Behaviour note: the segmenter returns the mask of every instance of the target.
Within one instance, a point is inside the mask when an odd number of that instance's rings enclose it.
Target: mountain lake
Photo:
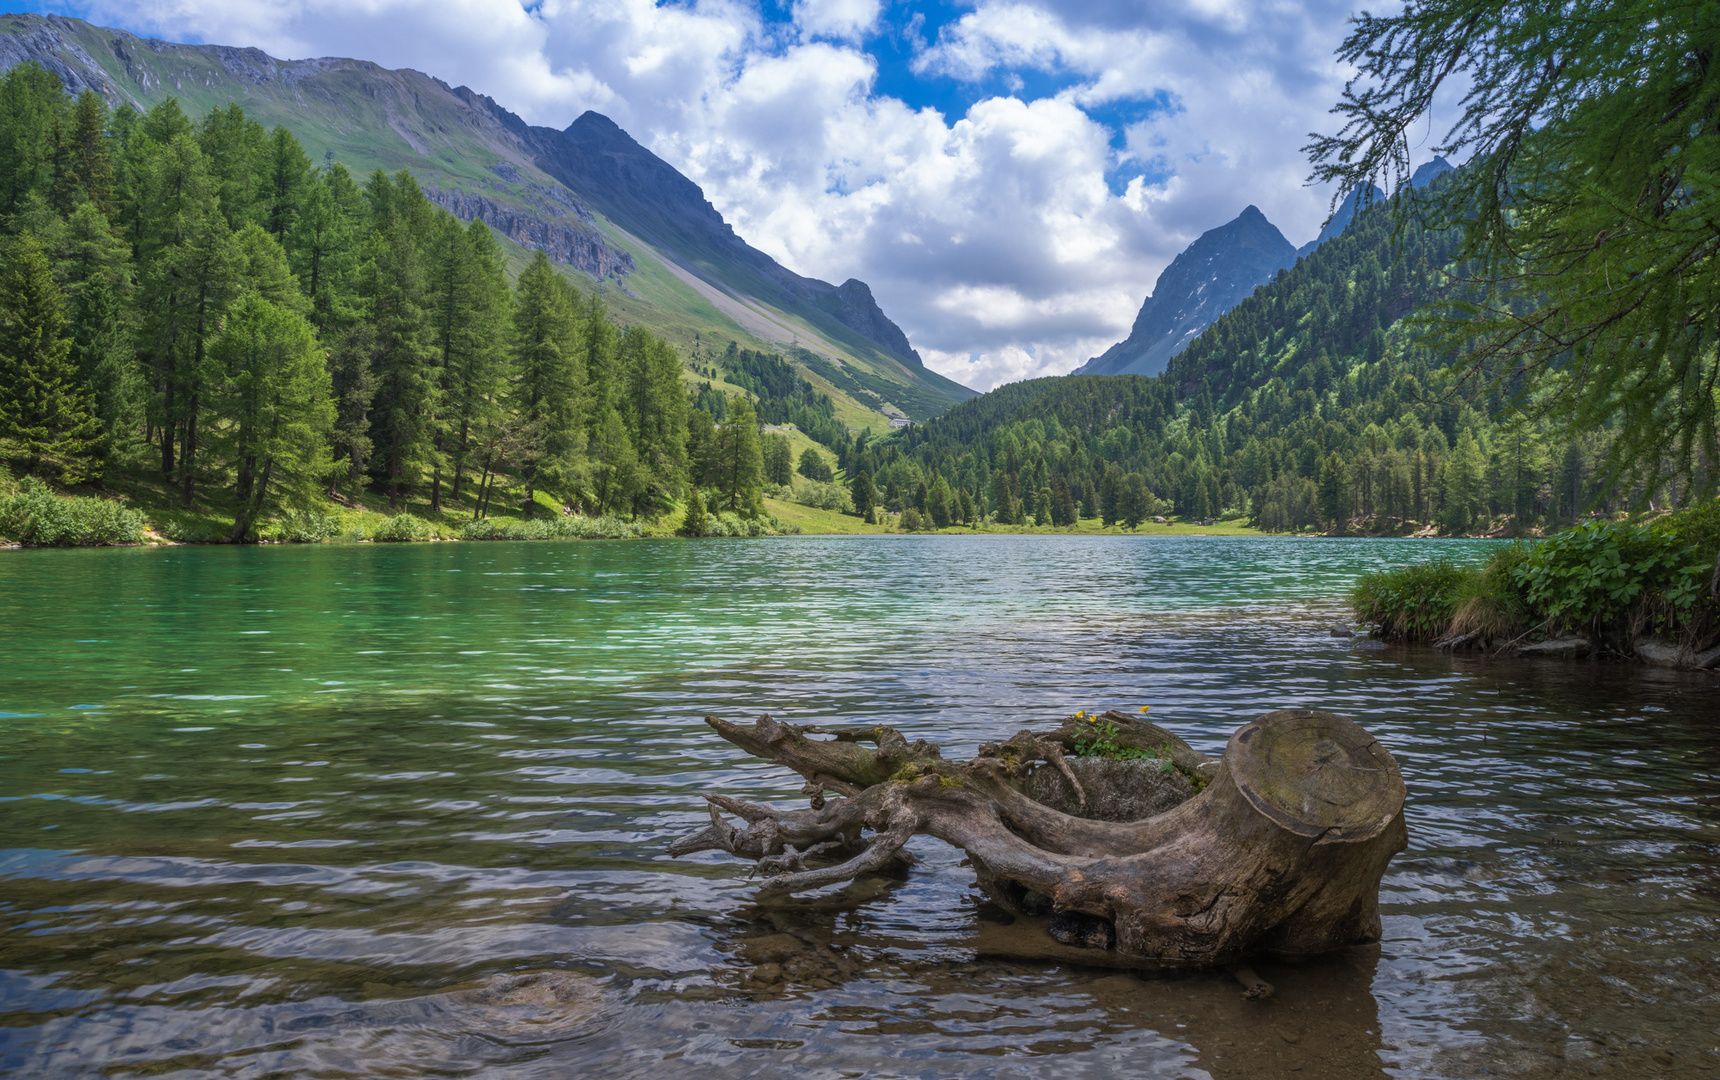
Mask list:
[[[1496,661],[1401,647],[1361,648],[1329,634],[1358,572],[1439,555],[1479,560],[1488,541],[903,536],[756,540],[147,548],[0,552],[0,1072],[15,1076],[330,1077],[1183,1077],[1712,1076],[1720,1066],[1720,705],[1714,676],[1587,661]],[[1298,964],[1256,963],[1278,996],[1251,1003],[1224,973],[1140,974],[1038,961],[977,889],[960,852],[920,836],[913,870],[768,909],[755,905],[748,864],[712,853],[671,861],[665,845],[706,821],[702,792],[802,804],[799,777],[749,758],[707,730],[702,715],[894,726],[965,760],[979,744],[1089,708],[1138,708],[1212,755],[1239,724],[1275,707],[1323,707],[1355,718],[1393,751],[1408,783],[1410,844],[1385,875],[1382,943]]]

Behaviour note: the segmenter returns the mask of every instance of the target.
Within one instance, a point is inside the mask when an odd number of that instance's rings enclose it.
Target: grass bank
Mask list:
[[[1382,638],[1502,651],[1558,639],[1577,639],[1619,655],[1653,657],[1668,649],[1686,660],[1705,654],[1720,638],[1720,606],[1714,594],[1716,560],[1720,553],[1720,501],[1710,501],[1650,520],[1598,522],[1575,527],[1543,540],[1503,545],[1485,565],[1466,567],[1441,559],[1363,575],[1350,596],[1359,620],[1377,625]]]

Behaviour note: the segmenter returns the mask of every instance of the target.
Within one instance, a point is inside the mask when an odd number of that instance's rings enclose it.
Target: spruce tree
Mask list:
[[[680,535],[695,538],[704,536],[708,530],[708,517],[702,496],[697,487],[692,487],[690,492],[684,517],[678,531]]]
[[[513,408],[521,423],[520,466],[526,485],[525,515],[531,516],[537,487],[571,481],[585,440],[584,413],[586,395],[577,317],[578,300],[570,285],[540,250],[520,276],[513,313],[515,379],[511,394]],[[618,452],[606,431],[601,452]],[[629,439],[628,458],[636,461]]]
[[[22,461],[25,472],[75,484],[98,474],[98,446],[101,433],[70,358],[71,348],[63,297],[42,246],[27,233],[10,242],[0,274],[0,436],[12,457]]]

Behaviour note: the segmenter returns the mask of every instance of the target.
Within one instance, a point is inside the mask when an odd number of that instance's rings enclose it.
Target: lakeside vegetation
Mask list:
[[[1697,654],[1720,636],[1720,606],[1712,594],[1720,552],[1720,501],[1711,500],[1649,520],[1597,522],[1567,530],[1545,540],[1504,545],[1481,565],[1464,567],[1444,558],[1363,575],[1350,596],[1359,620],[1378,626],[1380,637],[1400,641],[1463,643],[1498,649],[1541,640],[1572,636],[1596,642],[1620,654],[1631,655],[1644,637],[1667,641],[1686,654]]]

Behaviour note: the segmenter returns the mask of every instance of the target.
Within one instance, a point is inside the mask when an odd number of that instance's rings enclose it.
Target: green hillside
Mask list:
[[[1667,500],[1670,491],[1610,489],[1606,481],[1607,433],[1573,436],[1549,424],[1512,415],[1498,396],[1469,400],[1442,380],[1449,357],[1427,349],[1404,318],[1445,285],[1458,236],[1409,220],[1400,230],[1388,205],[1360,214],[1344,234],[1324,244],[1215,322],[1159,376],[1067,376],[1007,385],[917,428],[866,445],[843,462],[852,471],[865,469],[900,500],[923,501],[941,484],[994,514],[1056,517],[1060,503],[1108,521],[1128,514],[1243,519],[1267,531],[1526,533],[1568,522],[1586,513]]]
[[[595,281],[620,322],[645,328],[676,346],[690,363],[706,344],[719,351],[732,341],[745,348],[780,350],[798,359],[803,346],[826,370],[808,374],[841,404],[852,426],[884,430],[886,404],[923,420],[973,393],[896,355],[777,287],[769,275],[795,277],[770,261],[765,276],[707,249],[694,236],[679,248],[636,235],[604,216],[598,199],[570,187],[539,165],[560,133],[528,126],[487,98],[413,70],[388,70],[370,62],[336,58],[281,62],[255,49],[165,43],[63,17],[27,14],[0,16],[0,69],[31,59],[53,72],[74,92],[91,88],[112,106],[129,105],[142,113],[172,98],[192,117],[236,103],[264,127],[286,126],[319,166],[342,162],[354,175],[407,170],[431,198],[464,220],[483,219],[510,250],[509,268],[516,273],[531,249],[543,249],[590,288]],[[854,372],[852,378],[829,378],[829,370]]]

